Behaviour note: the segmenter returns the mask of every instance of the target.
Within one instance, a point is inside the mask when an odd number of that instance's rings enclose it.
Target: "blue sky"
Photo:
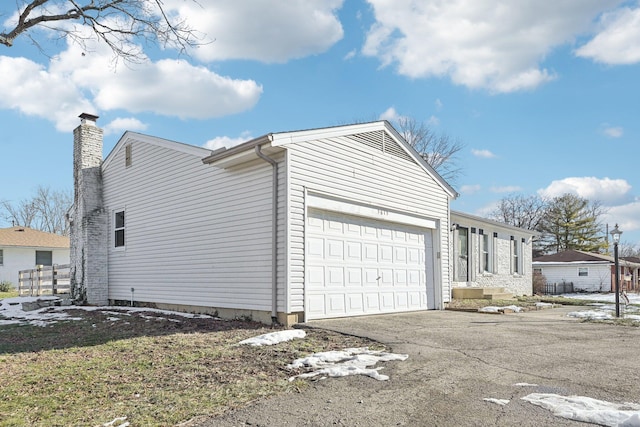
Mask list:
[[[475,0],[420,1],[378,0],[297,0],[267,1],[200,0],[199,4],[175,0],[164,1],[171,15],[183,18],[207,40],[214,40],[182,56],[172,49],[160,50],[143,46],[146,63],[114,66],[112,55],[102,44],[91,43],[86,48],[62,41],[54,43],[49,32],[41,29],[30,34],[43,43],[44,55],[23,36],[11,47],[0,46],[0,158],[0,200],[14,201],[28,198],[39,184],[61,189],[72,189],[72,129],[79,124],[78,114],[86,111],[100,116],[98,124],[105,129],[105,156],[125,130],[131,130],[196,145],[229,146],[267,133],[336,125],[385,118],[392,122],[403,115],[427,122],[433,130],[464,142],[465,146],[458,159],[464,173],[452,184],[460,194],[451,208],[483,216],[502,198],[510,194],[557,196],[569,192],[601,203],[609,209],[604,222],[621,224],[623,242],[640,246],[640,175],[636,166],[640,157],[638,109],[640,102],[640,3],[636,1],[592,0],[521,1]],[[0,23],[6,30],[15,18],[14,2],[1,2]]]

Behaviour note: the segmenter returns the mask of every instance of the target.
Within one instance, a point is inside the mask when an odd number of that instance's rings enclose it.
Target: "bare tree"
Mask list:
[[[420,122],[413,118],[409,117],[402,117],[397,120],[398,130],[405,140],[424,158],[426,162],[436,170],[445,180],[453,182],[458,178],[462,171],[462,169],[457,162],[457,155],[465,146],[462,142],[445,134],[437,134],[424,122]]]
[[[73,197],[71,192],[59,191],[53,190],[48,187],[43,187],[38,187],[34,196],[16,203],[12,203],[8,201],[1,201],[0,207],[3,218],[15,226],[21,226],[67,236],[69,233],[69,227],[66,215],[73,202]]]
[[[542,197],[535,195],[526,197],[518,194],[512,194],[500,200],[497,207],[491,212],[490,217],[494,219],[510,225],[530,230],[539,230],[547,207],[547,202]]]
[[[58,34],[62,38],[70,38],[86,50],[89,37],[69,24],[78,23],[89,28],[94,36],[106,42],[117,57],[129,61],[135,61],[142,58],[142,53],[131,43],[131,39],[142,39],[167,47],[177,48],[182,54],[189,47],[199,45],[197,34],[182,21],[175,21],[167,14],[162,0],[16,0],[17,19],[9,21],[11,26],[0,30],[0,44],[11,47],[17,37],[24,36],[30,38],[37,47],[41,46],[32,34],[32,30],[39,27],[45,28]]]

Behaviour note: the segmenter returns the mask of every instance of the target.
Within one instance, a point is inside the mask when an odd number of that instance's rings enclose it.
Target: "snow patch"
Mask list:
[[[351,375],[364,375],[382,381],[388,380],[390,378],[377,372],[383,367],[371,368],[379,362],[383,362],[397,360],[402,361],[407,359],[408,355],[369,350],[366,346],[365,348],[351,348],[340,351],[332,351],[315,353],[303,358],[297,359],[286,367],[289,369],[305,369],[307,372],[289,378],[289,381],[299,378],[309,378],[321,375],[325,375],[329,377],[341,377]]]
[[[245,345],[258,346],[279,344],[278,343],[292,340],[298,338],[304,338],[306,335],[305,331],[300,329],[294,329],[292,330],[288,330],[269,333],[243,340],[238,344]]]
[[[484,401],[497,404],[503,406],[504,406],[510,402],[510,400],[506,399],[487,398],[483,398],[483,402]]]
[[[617,404],[582,396],[563,396],[555,394],[539,393],[533,393],[521,398],[521,399],[551,411],[556,416],[572,420],[607,426],[616,427],[620,426],[629,427],[636,427],[640,426],[640,405],[632,403]]]
[[[479,312],[490,313],[504,313],[505,309],[510,310],[514,312],[521,312],[522,308],[518,306],[512,305],[508,306],[501,307],[493,306],[488,306],[481,308],[478,310]]]
[[[532,384],[526,383],[522,382],[524,383],[519,383],[513,384],[514,386],[521,387],[538,387],[538,384]]]

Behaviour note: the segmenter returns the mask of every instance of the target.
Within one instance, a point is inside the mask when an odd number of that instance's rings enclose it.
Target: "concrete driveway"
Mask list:
[[[316,426],[335,425],[358,426],[509,426],[586,425],[554,416],[551,412],[519,399],[531,393],[550,393],[586,396],[615,403],[640,402],[640,328],[582,322],[566,316],[568,312],[582,309],[565,307],[532,312],[498,315],[445,311],[435,311],[315,321],[306,325],[371,338],[386,344],[395,352],[409,354],[407,361],[386,363],[383,372],[391,377],[386,383],[363,377],[349,377],[319,381],[300,394],[279,396],[216,420],[215,425],[285,425]],[[506,399],[510,402],[503,406],[485,401],[485,398]]]

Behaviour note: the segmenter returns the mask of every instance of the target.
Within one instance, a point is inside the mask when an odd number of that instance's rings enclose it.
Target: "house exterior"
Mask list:
[[[25,227],[0,228],[0,282],[9,281],[16,288],[18,287],[19,271],[34,268],[38,265],[50,266],[56,264],[68,264],[70,260],[70,239],[66,237]]]
[[[456,211],[451,211],[452,287],[457,288],[468,287],[501,288],[514,295],[532,295],[532,242],[535,232],[488,219]]]
[[[569,250],[553,254],[547,255],[535,258],[532,263],[535,272],[543,275],[548,283],[573,283],[573,290],[579,292],[610,292],[615,290],[615,260],[611,256],[575,250]],[[620,289],[626,291],[636,291],[640,289],[639,282],[640,263],[634,262],[633,258],[627,259],[619,258],[619,270]]]
[[[292,132],[272,133],[226,150],[215,151],[127,131],[102,162],[102,131],[95,124],[97,117],[83,113],[81,124],[74,132],[74,169],[76,198],[71,217],[72,243],[72,296],[92,304],[129,303],[232,317],[242,316],[287,324],[313,319],[428,309],[442,309],[450,298],[449,253],[449,203],[457,194],[386,121]]]

